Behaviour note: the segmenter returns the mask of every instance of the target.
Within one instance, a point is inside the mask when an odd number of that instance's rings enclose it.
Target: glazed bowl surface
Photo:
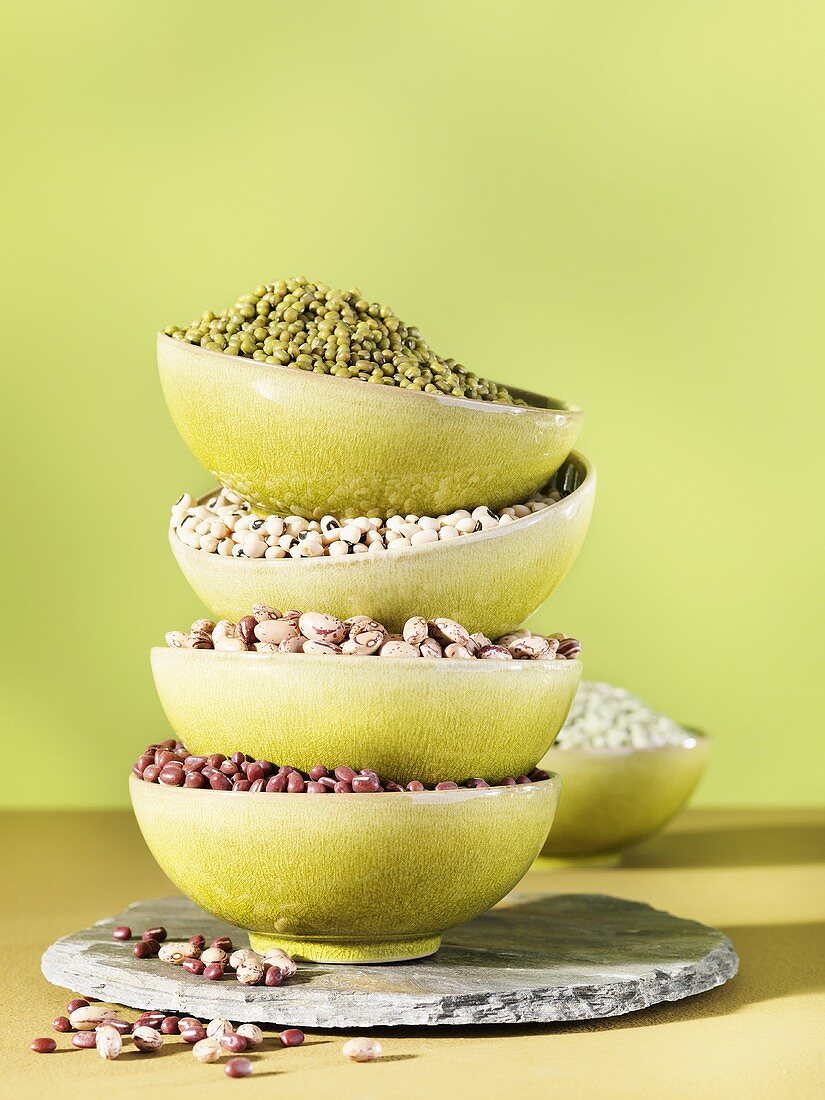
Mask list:
[[[152,670],[162,706],[177,737],[196,755],[240,752],[307,771],[314,766],[368,768],[403,785],[416,779],[426,784],[480,776],[490,782],[529,772],[553,741],[569,712],[581,675],[581,661],[494,661],[235,652],[159,647],[151,651]]]
[[[237,492],[262,511],[319,518],[326,515],[440,514],[484,504],[495,508],[528,498],[546,483],[573,448],[584,414],[576,407],[539,395],[514,392],[532,404],[522,407],[400,390],[225,355],[158,334],[157,355],[162,389],[174,423],[191,452],[224,485]]]
[[[397,961],[427,956],[439,948],[442,931],[475,918],[503,898],[519,881],[538,853],[550,827],[559,793],[559,777],[523,786],[421,793],[314,795],[217,792],[149,784],[131,776],[130,793],[138,823],[155,860],[176,886],[205,910],[248,931],[255,951],[277,945],[296,957],[322,962],[353,963]],[[221,853],[231,853],[231,874],[221,862]]]
[[[707,736],[687,730],[683,744],[641,749],[623,748],[594,750],[553,747],[543,756],[540,767],[557,771],[564,780],[564,793],[551,835],[543,849],[542,856],[573,860],[583,858],[598,860],[618,855],[623,849],[654,834],[684,807],[697,785],[705,769],[710,747]]]
[[[321,607],[341,619],[363,613],[385,624],[390,631],[400,632],[406,619],[416,613],[428,618],[446,616],[464,624],[470,632],[480,631],[493,639],[520,627],[552,593],[570,570],[584,542],[593,509],[596,486],[596,471],[585,457],[575,452],[567,459],[580,483],[560,501],[508,525],[393,553],[274,560],[227,557],[187,546],[170,526],[169,537],[172,552],[188,583],[216,618],[240,619],[258,601],[280,609]]]

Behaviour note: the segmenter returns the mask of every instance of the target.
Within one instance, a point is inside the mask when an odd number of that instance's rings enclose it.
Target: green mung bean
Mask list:
[[[187,327],[169,325],[164,331],[167,336],[225,354],[321,374],[398,387],[411,391],[446,395],[509,405],[526,405],[504,387],[476,375],[451,358],[442,358],[430,348],[416,327],[404,324],[388,306],[368,302],[359,289],[339,290],[299,277],[260,286],[217,315],[209,309]]]

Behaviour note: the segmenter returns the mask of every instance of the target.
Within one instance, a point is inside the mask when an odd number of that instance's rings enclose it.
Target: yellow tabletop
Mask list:
[[[725,930],[741,957],[741,973],[731,984],[692,999],[610,1020],[571,1025],[387,1030],[379,1035],[386,1055],[380,1062],[360,1065],[344,1061],[340,1046],[352,1033],[309,1033],[302,1048],[275,1049],[269,1039],[244,1083],[228,1080],[219,1065],[198,1064],[181,1040],[170,1039],[158,1055],[140,1055],[131,1049],[115,1062],[102,1062],[93,1051],[72,1049],[68,1036],[51,1032],[51,1020],[66,1009],[67,993],[47,984],[38,967],[42,950],[56,938],[116,912],[134,900],[174,892],[150,858],[129,813],[0,814],[6,885],[0,904],[3,977],[0,986],[0,1095],[12,1098],[139,1097],[209,1097],[227,1089],[285,1098],[333,1096],[342,1100],[487,1097],[664,1098],[822,1098],[825,1087],[825,811],[736,811],[689,811],[663,835],[637,848],[619,867],[557,870],[536,864],[523,883],[526,888],[562,892],[603,892],[638,900]],[[60,1052],[39,1057],[27,1049],[36,1036],[55,1036]]]

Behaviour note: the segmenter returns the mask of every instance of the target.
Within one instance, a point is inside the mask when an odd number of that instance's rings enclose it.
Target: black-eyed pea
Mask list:
[[[438,531],[434,529],[426,529],[418,531],[410,537],[410,544],[415,547],[437,542],[439,542]]]

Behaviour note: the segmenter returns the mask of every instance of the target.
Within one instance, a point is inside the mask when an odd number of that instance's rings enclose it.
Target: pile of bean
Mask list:
[[[691,733],[672,719],[652,709],[638,697],[624,688],[601,682],[581,682],[569,715],[555,743],[556,748],[599,750],[620,748],[643,749],[686,745],[692,738]]]
[[[321,794],[375,793],[434,790],[439,791],[488,788],[492,785],[482,778],[443,781],[429,787],[417,780],[410,781],[405,787],[368,769],[358,770],[342,765],[330,769],[320,764],[305,772],[287,765],[279,766],[267,760],[256,759],[238,751],[228,757],[219,753],[204,756],[192,755],[181,742],[170,739],[157,744],[149,744],[132,766],[133,775],[146,782],[189,788],[258,793]],[[496,786],[511,786],[540,782],[549,779],[549,773],[537,767],[526,774],[502,779]]]
[[[75,1049],[95,1049],[102,1060],[113,1061],[123,1053],[125,1042],[130,1038],[136,1050],[142,1054],[156,1053],[173,1035],[191,1047],[194,1059],[203,1063],[214,1063],[226,1055],[231,1055],[224,1068],[227,1077],[248,1077],[254,1068],[250,1059],[236,1056],[248,1050],[256,1050],[265,1044],[265,1036],[260,1027],[252,1023],[243,1023],[236,1028],[229,1020],[218,1018],[206,1021],[190,1016],[170,1015],[162,1011],[145,1011],[133,1022],[122,1019],[115,1008],[84,998],[74,998],[66,1006],[66,1015],[57,1016],[52,1023],[53,1032],[72,1033],[71,1044]],[[341,1054],[350,1061],[372,1061],[381,1056],[382,1048],[378,1041],[367,1037],[357,1037],[343,1043]],[[278,1047],[296,1047],[304,1043],[305,1035],[299,1028],[288,1028],[275,1035]],[[58,1049],[57,1041],[49,1037],[37,1037],[29,1043],[29,1049],[38,1054],[50,1054]],[[243,949],[235,954],[256,955]],[[117,934],[120,929],[114,929],[114,938],[121,939]],[[189,942],[204,938],[192,936]]]
[[[410,514],[405,516],[340,518],[327,515],[316,521],[296,516],[257,516],[239,494],[223,488],[202,505],[186,492],[172,506],[171,525],[180,540],[189,547],[224,556],[271,560],[328,556],[332,557],[371,553],[397,552],[406,548],[447,541],[465,535],[509,525],[556,503],[576,487],[572,480],[570,489],[552,488],[522,504],[510,506],[497,513],[484,505],[471,510],[463,509],[433,517]]]
[[[393,634],[381,623],[362,615],[342,620],[320,612],[282,611],[257,603],[251,613],[238,621],[201,619],[194,621],[188,631],[171,631],[164,636],[169,647],[236,652],[295,653],[322,655],[354,655],[396,658],[429,658],[503,660],[573,660],[579,657],[582,647],[578,640],[560,633],[544,636],[521,629],[493,641],[479,632],[471,634],[460,624],[449,618],[426,619],[417,615],[408,619],[401,634]]]
[[[431,350],[417,328],[401,321],[388,306],[368,302],[359,289],[337,290],[301,277],[260,285],[219,314],[207,310],[186,327],[171,325],[164,330],[167,336],[222,353],[317,373],[397,387],[411,391],[454,396],[509,405],[525,405],[524,401],[513,397],[504,387],[475,375],[451,358],[443,358]]]
[[[248,949],[234,950],[230,937],[219,937],[206,947],[205,938],[199,934],[189,937],[187,941],[167,942],[167,930],[161,926],[145,928],[131,952],[138,959],[158,958],[163,962],[180,966],[189,973],[211,980],[221,980],[227,972],[234,972],[236,979],[244,985],[278,986],[295,974],[297,968],[293,959],[281,949],[273,949],[262,955]],[[125,941],[132,939],[132,930],[127,926],[119,925],[112,930],[113,939]],[[165,750],[161,749],[156,754],[159,760]]]

